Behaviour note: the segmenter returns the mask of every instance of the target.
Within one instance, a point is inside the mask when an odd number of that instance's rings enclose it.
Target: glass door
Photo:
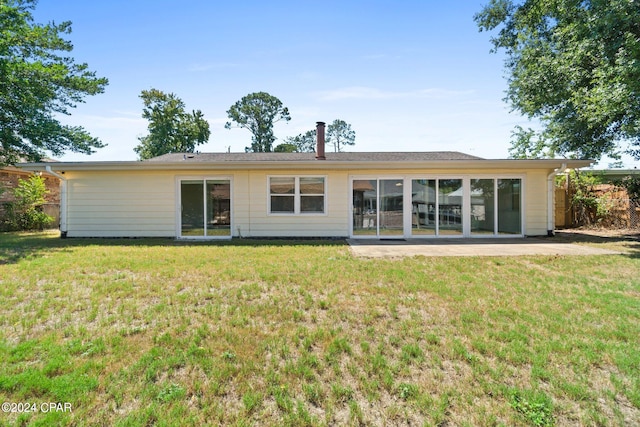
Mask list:
[[[463,209],[463,200],[464,192],[462,179],[438,179],[438,216],[437,231],[439,236],[448,236],[463,235],[462,213]]]
[[[379,219],[378,236],[403,236],[403,199],[403,179],[383,179],[379,181]]]
[[[411,216],[411,235],[416,237],[427,236],[461,236],[464,232],[463,216],[462,215],[465,195],[463,179],[412,179],[411,184],[411,195],[412,199]]]
[[[202,180],[189,180],[187,181],[181,181],[181,236],[190,237],[197,237],[205,235],[204,222],[204,184]]]
[[[211,236],[229,237],[231,234],[231,218],[230,211],[231,207],[230,198],[230,180],[206,180],[206,204],[207,208],[206,235]]]
[[[231,192],[230,180],[226,179],[220,180],[184,180],[180,182],[181,211],[180,216],[181,222],[180,231],[181,237],[231,237],[231,202],[230,198]]]
[[[402,179],[369,179],[367,180],[354,180],[352,184],[352,224],[354,236],[391,237],[400,237],[404,235],[403,216],[404,200]]]
[[[377,180],[354,180],[352,187],[352,209],[353,235],[358,236],[377,236],[377,201],[378,199]]]

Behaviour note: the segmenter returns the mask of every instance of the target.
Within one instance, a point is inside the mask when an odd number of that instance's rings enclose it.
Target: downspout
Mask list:
[[[62,175],[52,171],[51,166],[47,165],[45,168],[46,172],[60,179],[61,183],[60,206],[60,226],[61,238],[67,238],[67,179]]]
[[[547,236],[550,237],[554,236],[555,224],[555,184],[554,180],[555,176],[566,171],[567,167],[567,163],[562,163],[561,167],[555,170],[548,175],[547,180]]]

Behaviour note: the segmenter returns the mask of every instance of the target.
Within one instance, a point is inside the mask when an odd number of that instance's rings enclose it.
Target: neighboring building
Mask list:
[[[640,170],[636,169],[606,169],[604,170],[589,170],[588,173],[596,177],[600,177],[603,183],[610,183],[615,184],[627,177],[632,176],[640,176]]]
[[[12,190],[18,186],[20,179],[25,180],[30,178],[33,174],[33,172],[10,166],[0,168],[0,219],[4,213],[4,203],[14,201]],[[59,223],[60,213],[60,180],[56,177],[43,171],[42,175],[45,180],[45,184],[48,192],[45,196],[46,203],[43,206],[43,211],[54,218],[54,221],[51,223],[53,227],[57,227]]]
[[[61,232],[64,237],[145,237],[150,236],[200,239],[242,237],[347,237],[370,238],[497,237],[549,234],[554,230],[554,174],[568,168],[586,167],[592,162],[584,160],[488,160],[456,152],[428,152],[324,153],[324,124],[319,122],[317,155],[313,153],[236,153],[168,154],[145,161],[29,163],[19,165],[26,170],[48,171],[62,178]]]

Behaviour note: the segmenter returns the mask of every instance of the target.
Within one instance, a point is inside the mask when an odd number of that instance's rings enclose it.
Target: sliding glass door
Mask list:
[[[501,179],[484,178],[470,180],[471,192],[471,208],[470,213],[471,235],[519,235],[523,233],[522,228],[521,188],[522,180],[518,178]]]
[[[522,178],[501,178],[494,176],[478,176],[469,175],[457,177],[421,177],[352,179],[352,235],[366,237],[475,237],[509,235],[523,235]]]
[[[196,180],[180,180],[180,198],[181,212],[180,233],[181,237],[231,237],[231,184],[229,179],[212,179],[204,180],[198,179]]]
[[[454,236],[463,234],[463,228],[462,217],[464,192],[462,179],[413,179],[411,182],[412,198],[411,236]]]
[[[352,223],[354,236],[401,237],[404,233],[404,221],[403,217],[404,207],[404,187],[402,179],[372,179],[368,180],[353,180],[352,185]]]
[[[378,233],[382,236],[403,236],[403,208],[404,204],[403,189],[403,179],[383,179],[378,181],[380,194],[379,199],[379,226]]]

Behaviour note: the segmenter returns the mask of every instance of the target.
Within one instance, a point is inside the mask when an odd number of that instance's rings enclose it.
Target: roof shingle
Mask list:
[[[294,162],[307,161],[316,161],[315,153],[277,153],[271,152],[269,153],[172,153],[163,155],[146,160],[148,162],[177,162],[181,161],[190,162],[270,162],[274,161],[281,162],[290,161]],[[451,151],[435,151],[431,152],[354,152],[326,153],[326,161],[360,162],[364,161],[379,162],[430,161],[469,160],[479,160],[483,158],[459,152]]]

